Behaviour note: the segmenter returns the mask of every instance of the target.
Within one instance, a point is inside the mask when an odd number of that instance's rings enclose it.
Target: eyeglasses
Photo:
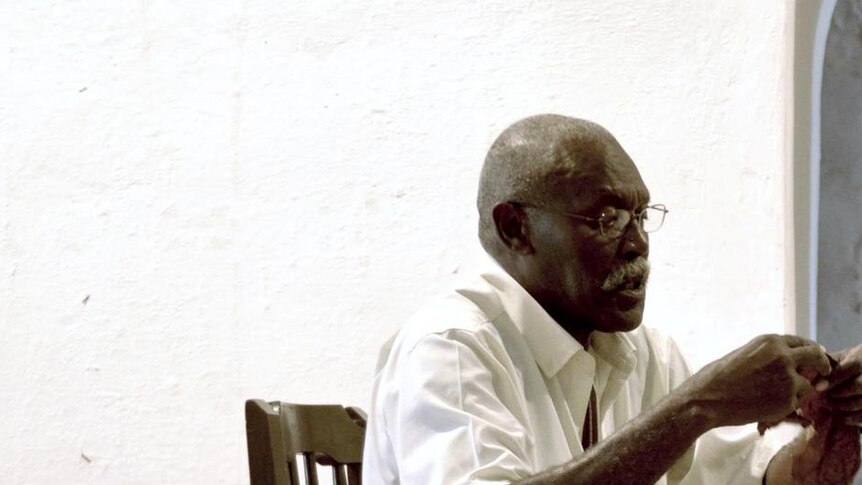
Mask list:
[[[661,228],[666,215],[669,211],[664,204],[656,204],[648,206],[636,213],[625,209],[611,209],[603,213],[598,217],[590,217],[582,215],[558,211],[522,202],[509,202],[514,205],[532,208],[542,211],[554,213],[597,224],[600,234],[613,239],[621,237],[625,232],[632,220],[636,221],[640,229],[647,233],[655,232]]]

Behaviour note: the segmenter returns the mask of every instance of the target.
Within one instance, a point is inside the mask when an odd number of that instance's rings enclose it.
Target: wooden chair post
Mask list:
[[[335,485],[361,485],[361,465],[366,416],[359,408],[345,408],[339,405],[308,405],[279,402],[267,402],[257,399],[246,401],[246,423],[251,485],[299,485],[299,470],[298,455],[302,455],[304,463],[302,467],[308,485],[318,485],[317,465],[331,466]]]

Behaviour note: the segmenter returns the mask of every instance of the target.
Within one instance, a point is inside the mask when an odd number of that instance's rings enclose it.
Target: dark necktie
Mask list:
[[[598,441],[598,420],[597,399],[594,386],[593,388],[592,386],[589,403],[585,417],[582,432],[582,446],[585,451]]]

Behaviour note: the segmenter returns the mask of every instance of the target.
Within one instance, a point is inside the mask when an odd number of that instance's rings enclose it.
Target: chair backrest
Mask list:
[[[308,405],[279,402],[267,402],[256,398],[245,402],[245,411],[251,485],[300,485],[300,475],[304,476],[306,485],[318,485],[317,465],[331,466],[334,484],[339,485],[361,485],[361,465],[366,416],[359,408],[345,408],[339,405]]]

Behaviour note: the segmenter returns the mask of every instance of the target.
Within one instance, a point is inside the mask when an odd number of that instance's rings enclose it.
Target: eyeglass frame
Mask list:
[[[615,210],[628,213],[630,218],[626,224],[622,229],[618,229],[620,233],[614,236],[606,234],[604,224],[602,218],[608,216],[604,212],[598,217],[591,217],[578,214],[559,211],[529,203],[517,201],[509,201],[510,204],[517,206],[536,209],[542,211],[562,215],[584,221],[592,222],[598,225],[599,233],[603,236],[610,237],[613,239],[618,239],[624,234],[633,220],[638,220],[637,227],[645,233],[652,233],[658,231],[663,225],[665,218],[669,211],[664,204],[653,204],[645,207],[637,213],[633,211],[625,209],[615,209]],[[657,228],[651,231],[647,231],[643,225],[643,216],[648,208],[660,211],[662,214],[661,222]]]

